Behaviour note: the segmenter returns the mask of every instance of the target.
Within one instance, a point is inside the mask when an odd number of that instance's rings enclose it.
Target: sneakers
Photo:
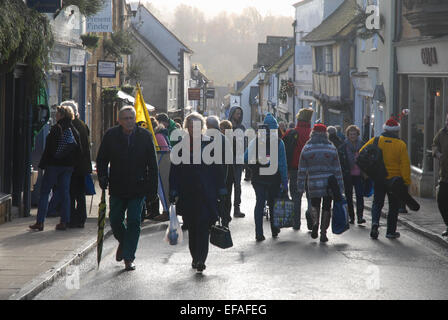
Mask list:
[[[373,239],[378,239],[379,232],[378,229],[379,226],[375,224],[373,226],[372,224],[371,234],[370,232],[370,237]]]
[[[386,234],[386,238],[391,239],[396,239],[400,237],[400,233],[398,232],[393,232],[395,233],[390,233]]]
[[[320,242],[324,243],[327,242],[328,242],[328,237],[327,239],[326,233],[321,233]]]
[[[261,242],[266,240],[266,239],[263,235],[261,236],[256,236],[256,240],[257,242]]]
[[[354,219],[350,219],[349,223],[352,224],[354,224]]]

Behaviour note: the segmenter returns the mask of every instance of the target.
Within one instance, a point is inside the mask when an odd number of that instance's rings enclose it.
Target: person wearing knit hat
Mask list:
[[[264,166],[258,162],[254,164],[249,162],[249,155],[264,149],[260,146],[265,143],[266,156],[273,156],[269,153],[272,150],[267,145],[272,142],[269,131],[278,131],[278,122],[273,115],[269,113],[265,116],[264,125],[267,129],[266,136],[262,135],[251,141],[245,153],[245,163],[249,163],[252,171],[252,177],[251,182],[255,192],[256,198],[256,203],[254,211],[256,241],[260,242],[265,240],[263,232],[263,213],[266,201],[267,201],[270,212],[272,213],[274,208],[274,201],[281,191],[287,194],[288,190],[288,185],[287,166],[285,148],[282,140],[278,137],[278,149],[272,151],[278,153],[278,164],[277,171],[271,175],[262,174],[261,168]],[[276,238],[281,230],[273,225],[274,219],[270,218],[272,238]],[[257,161],[260,156],[264,156],[263,154],[257,155]]]
[[[305,181],[307,180],[308,184],[307,188],[311,199],[311,204],[312,230],[311,237],[315,240],[318,236],[319,222],[320,212],[322,212],[320,226],[321,233],[320,242],[328,242],[327,230],[330,225],[331,217],[332,195],[328,190],[328,180],[332,175],[336,178],[341,194],[343,194],[344,186],[342,172],[336,147],[329,141],[326,125],[321,124],[316,124],[313,129],[310,139],[304,147],[301,153],[298,170],[298,179],[297,181],[299,194],[305,190]]]
[[[293,228],[295,230],[300,230],[301,226],[301,210],[302,194],[298,192],[297,185],[297,175],[300,156],[303,148],[309,139],[312,130],[311,127],[311,121],[314,111],[310,108],[303,108],[298,113],[296,117],[297,119],[297,124],[295,128],[289,129],[287,130],[282,139],[285,145],[288,167],[289,187],[292,199],[294,203],[294,209],[296,213],[294,217],[295,218]],[[308,204],[308,209],[306,213],[308,230],[312,229],[312,223],[310,215],[311,205],[309,198],[307,194]]]
[[[382,151],[383,159],[388,175],[386,179],[387,181],[395,177],[401,177],[408,187],[411,183],[411,174],[410,161],[407,149],[406,143],[399,138],[398,135],[400,129],[400,125],[395,119],[391,118],[383,126],[384,131],[378,141],[378,146]],[[377,239],[379,234],[379,225],[381,213],[383,207],[386,194],[388,195],[389,203],[389,210],[387,220],[387,228],[386,237],[392,239],[398,238],[401,234],[396,231],[400,204],[400,199],[390,192],[386,186],[386,183],[375,183],[374,188],[374,198],[372,208],[372,226],[370,235],[372,239]],[[367,142],[360,150],[361,153],[368,145],[373,144],[375,140],[375,136]]]

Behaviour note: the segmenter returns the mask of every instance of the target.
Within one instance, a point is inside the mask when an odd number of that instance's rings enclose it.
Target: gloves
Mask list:
[[[104,177],[98,177],[99,184],[101,189],[104,190],[106,190],[108,187],[108,177],[106,176],[102,176]]]

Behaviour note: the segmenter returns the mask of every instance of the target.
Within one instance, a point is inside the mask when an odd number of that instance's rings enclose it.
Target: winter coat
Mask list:
[[[338,134],[330,134],[329,137],[329,139],[333,144],[336,148],[337,149],[344,143],[343,140],[340,139],[337,135]]]
[[[298,134],[298,138],[297,145],[294,151],[293,160],[289,169],[296,170],[298,169],[299,161],[301,153],[303,149],[303,148],[309,139],[310,137],[311,131],[312,131],[310,122],[306,121],[301,121],[299,120],[295,129],[288,129],[284,136],[287,136],[290,132],[291,130],[295,130]]]
[[[338,154],[343,174],[344,178],[345,177],[351,176],[352,169],[356,166],[356,159],[354,159],[350,160],[350,154],[348,149],[352,142],[347,139],[346,138],[345,142],[338,147]],[[356,152],[358,152],[358,154],[363,145],[362,139],[361,141],[360,137],[357,142],[357,147],[355,147]]]
[[[405,142],[398,138],[396,134],[386,131],[381,135],[379,139],[378,146],[382,151],[384,163],[388,173],[387,179],[390,179],[394,177],[402,177],[406,185],[411,185],[411,177],[410,162],[406,144]],[[375,138],[372,138],[361,148],[360,152],[367,146],[374,143]]]
[[[74,170],[74,174],[82,176],[92,173],[92,167],[90,151],[90,137],[89,139],[90,132],[88,127],[83,121],[78,118],[75,118],[72,123],[75,128],[79,134],[80,142],[82,151],[80,156],[80,160],[75,166]]]
[[[247,129],[245,127],[242,123],[244,115],[243,110],[241,107],[232,107],[230,110],[228,119],[233,125],[232,118],[234,114],[237,109],[241,110],[241,117],[238,123],[234,124],[232,128],[233,130],[234,131],[238,129],[242,130],[243,132]],[[243,149],[246,150],[248,142],[246,137],[245,136],[244,141],[241,141],[235,137],[234,136],[233,143],[233,150],[234,164],[237,165],[237,152],[237,143],[244,143]],[[238,158],[241,159],[243,158]]]
[[[435,156],[436,152],[440,152],[442,154],[440,160],[440,170],[439,174],[440,178],[440,181],[448,183],[448,129],[445,127],[438,132],[434,139],[432,149],[433,147],[433,156]]]
[[[313,143],[312,138],[305,146],[302,151],[299,163],[298,176],[298,189],[299,193],[303,193],[305,190],[305,180],[308,176],[308,190],[311,198],[319,198],[332,195],[328,193],[328,178],[332,175],[334,175],[338,182],[342,194],[343,194],[344,188],[343,177],[337,151],[332,143]]]
[[[275,174],[270,176],[266,175],[260,175],[260,165],[258,164],[253,165],[252,175],[251,179],[252,183],[258,183],[267,185],[274,184],[279,184],[281,183],[286,186],[288,183],[288,178],[286,154],[284,143],[281,139],[278,139],[278,168]],[[265,119],[264,124],[268,126],[270,130],[278,130],[278,125],[277,121],[269,112]],[[246,163],[248,164],[249,156],[257,146],[258,142],[258,138],[251,141],[248,148],[245,153],[244,158]],[[269,148],[268,146],[266,151],[269,152]],[[270,165],[266,165],[262,167],[267,167]],[[258,154],[257,159],[258,161]]]
[[[219,165],[214,164],[208,165],[203,162],[200,164],[193,164],[193,152],[190,155],[190,164],[183,163],[176,165],[172,163],[171,166],[169,180],[169,193],[171,197],[178,197],[177,207],[186,221],[199,221],[204,224],[213,225],[218,219],[218,196],[227,194],[223,173]],[[206,145],[211,142],[204,141],[201,146],[203,150]]]
[[[82,146],[78,132],[73,125],[71,120],[65,118],[59,121],[51,127],[50,132],[47,137],[46,140],[45,148],[39,163],[39,168],[45,169],[49,166],[73,167],[80,161],[82,152]],[[58,145],[58,139],[62,136],[64,131],[68,129],[71,130],[76,142],[77,146],[69,153],[61,159],[55,157],[57,151]]]
[[[151,200],[155,198],[157,194],[158,184],[158,168],[155,148],[152,135],[148,130],[138,127],[130,137],[124,134],[121,126],[117,126],[108,130],[103,137],[97,157],[97,163],[98,177],[109,177],[109,193],[111,196],[130,199],[132,198],[148,196]],[[108,175],[108,166],[110,163],[110,172]]]

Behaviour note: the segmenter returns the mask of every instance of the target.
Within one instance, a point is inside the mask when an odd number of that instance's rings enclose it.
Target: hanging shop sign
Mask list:
[[[97,77],[100,78],[115,78],[116,76],[116,62],[114,61],[98,61],[97,68]]]

